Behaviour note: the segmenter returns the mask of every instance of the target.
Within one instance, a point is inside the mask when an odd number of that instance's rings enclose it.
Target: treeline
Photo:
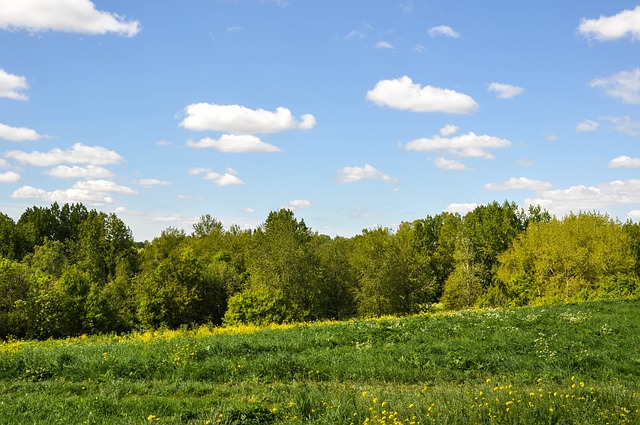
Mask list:
[[[183,229],[169,228],[151,242],[136,243],[129,228],[115,215],[88,209],[81,203],[28,208],[17,222],[0,212],[0,337],[35,338],[61,337],[86,333],[126,332],[136,329],[202,324],[262,323],[408,314],[431,310],[436,304],[452,310],[477,306],[518,306],[635,295],[640,291],[640,224],[630,222],[622,223],[597,213],[582,213],[557,219],[538,207],[526,211],[507,201],[482,205],[463,216],[447,212],[401,224],[397,229],[371,228],[351,238],[331,237],[314,232],[288,209],[271,212],[264,223],[256,229],[224,228],[222,223],[209,215],[202,216],[189,235]]]

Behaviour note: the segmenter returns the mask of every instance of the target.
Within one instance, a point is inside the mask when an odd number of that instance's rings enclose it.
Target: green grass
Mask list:
[[[640,298],[506,310],[490,310],[410,317],[299,325],[272,329],[240,329],[222,333],[214,329],[141,334],[124,337],[98,336],[63,340],[11,342],[0,345],[0,424],[207,424],[259,424],[292,423],[340,424],[469,424],[640,423]]]

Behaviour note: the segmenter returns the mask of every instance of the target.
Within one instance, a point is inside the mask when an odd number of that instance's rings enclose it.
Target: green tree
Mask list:
[[[10,335],[16,337],[24,337],[27,335],[28,323],[29,318],[27,308],[27,304],[29,289],[28,273],[26,268],[21,264],[13,260],[0,257],[0,338],[6,338]]]
[[[483,268],[481,264],[475,261],[476,256],[474,252],[474,246],[470,239],[462,235],[457,244],[454,256],[455,262],[455,267],[452,273],[448,277],[445,283],[443,295],[441,300],[445,308],[454,310],[473,307],[483,291],[482,280]]]
[[[570,214],[561,220],[553,219],[551,221],[531,224],[524,233],[518,237],[511,248],[500,256],[500,267],[497,275],[506,285],[509,297],[517,304],[560,302],[572,300],[593,298],[607,292],[606,288],[611,287],[613,275],[622,283],[624,276],[635,279],[634,262],[631,243],[622,226],[605,215],[593,213],[581,213],[577,215]]]

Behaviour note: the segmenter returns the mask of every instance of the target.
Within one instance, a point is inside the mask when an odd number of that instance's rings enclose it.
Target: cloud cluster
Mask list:
[[[496,93],[496,97],[500,99],[509,99],[521,94],[525,91],[522,87],[501,83],[493,82],[488,85],[488,91]]]
[[[619,156],[611,160],[608,164],[608,168],[640,168],[640,158],[633,158],[628,156]]]
[[[24,164],[41,167],[62,164],[78,164],[97,165],[118,164],[125,159],[117,153],[100,146],[87,146],[76,142],[70,149],[63,150],[55,148],[48,152],[42,152],[36,151],[30,152],[26,152],[18,150],[10,150],[5,153],[5,157],[14,159]]]
[[[79,166],[71,166],[61,165],[44,172],[49,176],[62,179],[86,179],[107,178],[114,177],[114,174],[106,168],[94,165],[89,165],[85,167]]]
[[[185,109],[186,116],[180,125],[185,128],[198,131],[218,131],[244,135],[253,134],[278,132],[293,129],[312,129],[316,123],[315,116],[308,114],[302,115],[300,121],[296,120],[289,109],[282,107],[277,108],[275,112],[259,109],[255,110],[238,105],[223,105],[204,103],[189,104]]]
[[[582,19],[577,31],[589,39],[594,39],[598,41],[610,41],[619,39],[628,36],[635,40],[640,40],[640,6],[632,10],[625,10],[613,16],[602,16],[596,19]]]
[[[0,68],[0,97],[8,98],[16,100],[26,100],[29,98],[24,94],[19,91],[29,88],[25,77],[11,74]]]
[[[604,183],[592,186],[578,185],[570,187],[566,189],[550,190],[544,190],[536,193],[536,198],[524,200],[527,205],[539,205],[548,210],[551,214],[564,215],[570,212],[601,210],[632,205],[637,205],[640,198],[640,180],[636,179],[629,179],[627,180],[618,180],[608,183]]]
[[[439,25],[441,26],[436,26],[431,28],[427,31],[429,36],[432,37],[442,36],[452,38],[461,38],[460,34],[455,31],[454,29],[449,26],[443,25]]]
[[[20,181],[21,180],[21,176],[17,173],[10,171],[6,171],[8,172],[0,172],[0,183],[16,183]]]
[[[11,198],[18,199],[36,199],[48,202],[73,203],[84,203],[97,206],[114,203],[114,198],[109,194],[114,193],[132,195],[138,193],[129,187],[119,185],[111,181],[103,180],[78,181],[71,188],[62,190],[47,191],[43,189],[30,186],[23,186],[19,188],[12,193]]]
[[[195,148],[214,148],[221,152],[238,153],[265,152],[280,152],[281,150],[277,147],[262,141],[261,139],[253,135],[241,135],[225,134],[218,139],[208,138],[204,138],[197,142],[187,141],[187,146]]]
[[[188,175],[203,175],[205,180],[212,180],[216,186],[241,185],[245,183],[235,175],[238,173],[233,168],[227,168],[226,172],[222,174],[207,168],[197,167],[188,170]]]
[[[622,71],[605,78],[597,78],[590,82],[590,86],[603,89],[610,96],[618,99],[630,104],[640,104],[640,68],[637,68],[630,71]]]
[[[484,186],[485,189],[490,190],[526,190],[541,191],[551,189],[552,185],[550,183],[538,180],[534,180],[524,177],[517,178],[513,177],[503,182],[497,183],[489,183]]]
[[[428,86],[423,87],[419,84],[413,82],[407,75],[397,79],[379,81],[373,89],[367,92],[366,98],[378,106],[385,106],[397,109],[418,112],[442,112],[456,114],[466,114],[473,113],[478,109],[478,105],[472,97],[454,90]]]
[[[398,180],[383,173],[383,172],[368,164],[366,164],[362,167],[355,166],[353,167],[345,167],[339,170],[335,179],[337,183],[351,183],[363,180],[381,180],[385,182],[397,182]]]
[[[94,4],[89,0],[18,0],[16,1],[4,1],[0,10],[0,29],[7,30],[26,30],[32,32],[56,31],[91,34],[99,34],[114,33],[131,37],[136,35],[141,29],[140,22],[127,20],[115,14],[97,10]]]
[[[405,144],[404,148],[409,151],[424,152],[440,152],[451,155],[461,157],[478,157],[488,159],[493,159],[496,157],[488,150],[502,148],[512,146],[509,140],[487,135],[478,135],[473,132],[468,133],[451,137],[444,137],[440,135],[436,135],[431,138],[422,138],[413,140]]]
[[[0,139],[19,142],[24,141],[36,141],[46,136],[38,134],[35,130],[27,128],[21,127],[14,127],[0,123]]]

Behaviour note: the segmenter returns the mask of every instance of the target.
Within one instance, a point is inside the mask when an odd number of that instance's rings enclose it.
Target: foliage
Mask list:
[[[527,212],[510,202],[481,205],[465,215],[443,213],[400,224],[397,228],[372,228],[350,238],[319,235],[287,209],[270,212],[264,223],[253,231],[233,225],[228,228],[210,214],[201,215],[188,236],[184,230],[170,227],[150,242],[136,243],[129,228],[116,215],[90,210],[80,204],[28,208],[16,222],[0,212],[0,274],[5,277],[0,286],[6,296],[0,303],[0,313],[6,320],[0,327],[0,338],[17,337],[46,338],[92,333],[124,332],[165,326],[172,329],[209,323],[259,323],[406,315],[442,308],[455,309],[518,306],[635,295],[640,291],[640,225],[630,222],[623,224],[597,214],[583,213],[556,219],[539,207],[530,207]]]
[[[508,294],[516,306],[534,303],[562,302],[610,296],[629,295],[637,290],[637,277],[635,273],[631,246],[627,235],[621,226],[606,216],[593,213],[583,213],[576,215],[570,215],[561,220],[555,219],[548,222],[534,223],[515,242],[512,249],[504,252],[500,258],[499,278],[506,283]]]

